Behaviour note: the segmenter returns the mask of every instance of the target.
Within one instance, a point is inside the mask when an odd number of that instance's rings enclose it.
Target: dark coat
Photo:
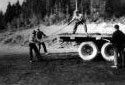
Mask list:
[[[112,41],[110,42],[112,42],[114,46],[119,47],[121,47],[119,48],[123,47],[123,45],[125,42],[125,36],[123,32],[119,30],[118,30],[114,32],[112,36]]]

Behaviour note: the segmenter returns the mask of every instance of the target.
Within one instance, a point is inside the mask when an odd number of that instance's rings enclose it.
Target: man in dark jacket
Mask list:
[[[42,45],[45,53],[48,54],[47,51],[46,44],[45,46],[44,39],[42,38],[47,37],[38,27],[36,34],[36,37],[39,42],[40,43],[37,43],[39,49],[39,53],[41,49],[41,45]]]
[[[123,61],[124,56],[123,55],[123,51],[124,47],[123,46],[125,42],[125,36],[123,32],[119,30],[119,25],[115,25],[115,27],[114,25],[115,31],[112,36],[112,42],[115,52],[114,62],[114,66],[112,67],[118,68],[116,67],[120,66],[119,58],[120,59]],[[123,63],[125,62],[121,62]]]

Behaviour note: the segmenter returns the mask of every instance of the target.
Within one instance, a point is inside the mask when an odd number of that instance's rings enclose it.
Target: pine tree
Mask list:
[[[5,21],[6,23],[11,22],[12,18],[12,12],[11,14],[12,7],[10,2],[9,1],[7,8],[5,15]]]
[[[3,12],[1,10],[0,12],[0,30],[5,29],[5,25]]]

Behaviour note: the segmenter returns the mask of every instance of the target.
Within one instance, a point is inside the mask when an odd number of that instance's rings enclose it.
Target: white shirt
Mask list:
[[[36,41],[36,36],[33,35],[35,34],[30,34],[29,41],[31,43],[35,43]]]
[[[78,16],[75,12],[74,14],[71,21],[76,20],[81,21],[83,17],[83,14],[80,14],[79,12]]]

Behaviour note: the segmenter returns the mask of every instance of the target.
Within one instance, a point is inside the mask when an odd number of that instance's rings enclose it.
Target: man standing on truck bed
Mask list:
[[[84,30],[86,34],[87,32],[87,28],[85,16],[84,18],[82,13],[81,15],[78,10],[75,10],[73,14],[72,20],[70,21],[68,25],[72,23],[74,21],[76,21],[73,31],[73,34],[75,34],[78,26],[81,24],[83,25],[84,23]]]
[[[115,25],[115,27],[114,25],[115,31],[112,36],[112,41],[111,41],[113,45],[115,52],[114,62],[114,66],[113,67],[117,68],[117,67],[125,65],[124,64],[124,57],[123,53],[125,40],[125,36],[123,32],[119,30],[119,25]],[[119,62],[120,60],[121,58],[121,62]]]

